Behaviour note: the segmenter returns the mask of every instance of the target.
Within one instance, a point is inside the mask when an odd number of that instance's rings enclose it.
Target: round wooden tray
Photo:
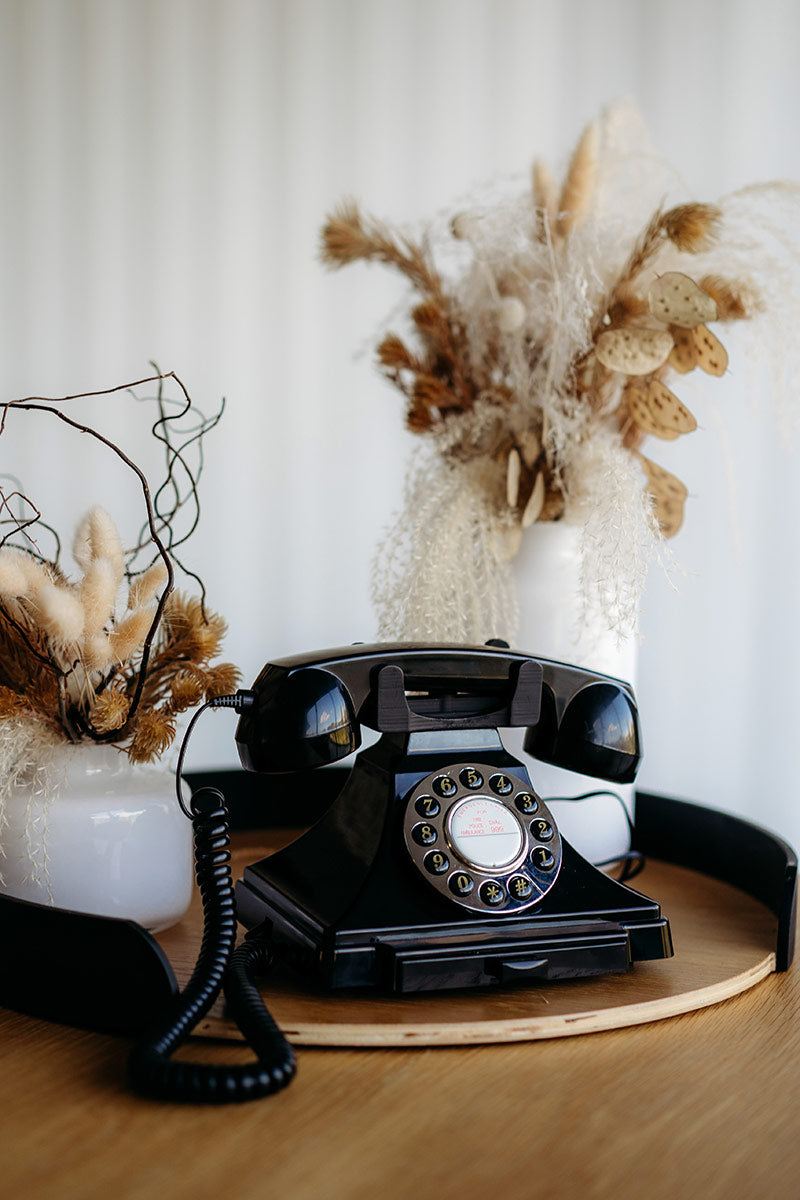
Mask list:
[[[293,1044],[305,1046],[401,1047],[511,1042],[567,1036],[630,1026],[677,1015],[717,1003],[750,988],[774,971],[777,918],[762,904],[733,887],[687,869],[650,860],[633,886],[659,903],[671,926],[676,955],[672,959],[640,963],[624,974],[522,987],[427,993],[399,996],[366,991],[325,992],[300,989],[296,979],[278,971],[264,981],[263,993],[271,1013]],[[202,913],[198,897],[182,922],[158,936],[182,987],[190,975],[200,942]],[[234,877],[249,863],[278,848],[278,835],[261,833],[237,838],[233,855]],[[194,1032],[200,1037],[240,1040],[239,1029],[225,1017],[220,1001]]]

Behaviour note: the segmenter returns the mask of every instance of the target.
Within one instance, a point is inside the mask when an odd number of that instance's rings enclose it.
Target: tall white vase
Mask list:
[[[520,551],[514,561],[520,616],[516,650],[584,667],[624,680],[636,688],[637,644],[634,637],[621,639],[599,622],[590,627],[582,617],[580,597],[580,526],[562,522],[538,522],[525,531]],[[550,806],[564,836],[591,862],[600,862],[625,852],[629,843],[629,828],[617,795],[631,815],[633,807],[633,785],[617,785],[537,762],[522,751],[523,730],[505,734],[510,751],[522,757],[529,769],[536,790]],[[613,793],[577,802],[560,802],[553,797],[573,797],[600,789],[609,789]]]
[[[87,913],[131,919],[155,932],[176,922],[190,905],[193,881],[192,826],[177,804],[174,776],[163,767],[130,763],[126,755],[111,747],[88,743],[55,749],[55,761],[48,766],[48,795],[43,791],[41,774],[32,773],[29,783],[15,787],[5,801],[0,840],[0,874],[4,893],[18,898]]]

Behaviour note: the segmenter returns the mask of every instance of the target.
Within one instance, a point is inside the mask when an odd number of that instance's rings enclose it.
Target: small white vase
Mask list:
[[[578,525],[564,522],[538,522],[526,530],[513,565],[520,615],[516,650],[576,665],[624,680],[635,688],[638,645],[634,636],[622,639],[599,620],[591,626],[582,615],[580,582],[581,564],[580,544],[581,529]],[[629,843],[629,828],[617,795],[630,815],[633,810],[633,785],[617,785],[538,762],[522,752],[523,731],[513,731],[506,739],[510,752],[519,754],[528,766],[535,789],[551,806],[562,833],[582,855],[592,862],[602,862],[627,851]],[[600,789],[609,789],[612,794],[577,802],[560,802],[553,797],[572,797]]]
[[[0,837],[2,890],[10,896],[82,912],[134,920],[153,932],[175,923],[189,907],[193,882],[192,826],[177,804],[174,775],[159,765],[132,764],[126,755],[113,747],[83,743],[55,749],[56,759],[48,769],[49,795],[42,795],[42,787],[18,785],[7,798]]]

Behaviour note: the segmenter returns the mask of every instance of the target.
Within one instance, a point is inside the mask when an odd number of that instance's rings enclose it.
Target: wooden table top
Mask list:
[[[228,1108],[181,1107],[137,1098],[123,1084],[129,1040],[75,1030],[0,1009],[3,1067],[0,1077],[2,1194],[20,1200],[90,1200],[94,1197],[212,1197],[346,1200],[511,1197],[619,1197],[779,1200],[800,1195],[800,967],[799,962],[787,973],[770,975],[745,992],[701,1010],[633,1027],[542,1041],[424,1048],[298,1049],[298,1078],[277,1097]],[[187,1057],[215,1061],[243,1061],[248,1051],[234,1042],[192,1041]]]

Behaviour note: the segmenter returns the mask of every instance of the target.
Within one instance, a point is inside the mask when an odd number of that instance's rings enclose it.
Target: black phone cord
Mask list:
[[[204,934],[193,974],[166,1014],[134,1047],[127,1062],[130,1084],[141,1094],[168,1100],[202,1103],[237,1102],[272,1094],[288,1086],[296,1073],[294,1052],[264,1004],[254,977],[269,970],[273,955],[267,939],[255,928],[236,949],[236,907],[230,864],[230,841],[227,809],[221,792],[207,787],[193,794],[190,803],[194,831],[195,871],[204,911]],[[211,1007],[223,987],[229,1012],[257,1057],[253,1063],[224,1065],[175,1061],[171,1058]]]

